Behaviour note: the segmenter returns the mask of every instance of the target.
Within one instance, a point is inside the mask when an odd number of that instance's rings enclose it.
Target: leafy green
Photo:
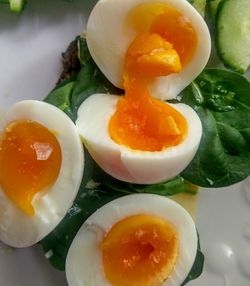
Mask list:
[[[250,84],[247,79],[236,73],[218,69],[207,69],[189,86],[178,96],[180,101],[189,105],[194,108],[202,121],[203,129],[203,133],[201,143],[197,153],[192,162],[182,174],[183,177],[194,184],[205,187],[221,187],[231,185],[241,181],[247,177],[250,173],[250,129],[249,125],[250,119]]]
[[[203,272],[204,260],[204,256],[202,252],[201,251],[199,236],[198,234],[198,246],[195,260],[193,265],[188,275],[184,281],[181,285],[182,286],[183,286],[190,281],[195,279],[199,277],[202,273]]]
[[[72,112],[71,105],[72,92],[75,84],[75,78],[72,78],[64,82],[52,90],[49,94],[44,100],[44,101],[53,105],[57,107],[66,113],[72,120],[76,120],[75,114]]]
[[[72,92],[71,105],[72,110],[76,117],[76,115],[79,107],[83,101],[91,95],[98,93],[102,93],[121,94],[122,91],[117,88],[110,83],[102,73],[97,66],[93,60],[91,56],[87,47],[86,39],[79,37],[79,50],[80,60],[82,67],[76,79],[76,82]]]
[[[97,93],[104,93],[121,94],[122,92],[121,90],[113,86],[106,78],[99,69],[93,60],[88,50],[86,41],[84,38],[78,37],[79,52],[80,60],[82,66],[80,71],[77,76],[69,79],[64,82],[51,91],[51,92],[45,99],[45,101],[56,106],[62,110],[75,122],[77,115],[77,111],[82,102],[86,99],[91,95]]]
[[[106,173],[96,166],[95,170],[93,174],[93,180],[100,182],[108,188],[114,191],[123,193],[127,194],[132,193],[151,193],[160,195],[165,196],[170,196],[175,195],[179,193],[187,193],[196,194],[197,190],[193,185],[186,181],[180,176],[177,176],[174,178],[165,182],[150,185],[134,184],[123,182],[116,179],[110,176]]]

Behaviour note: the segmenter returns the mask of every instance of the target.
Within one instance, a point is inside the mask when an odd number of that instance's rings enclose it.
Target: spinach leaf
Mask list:
[[[184,281],[181,285],[182,286],[183,286],[188,283],[188,282],[197,278],[201,275],[203,271],[204,261],[204,256],[201,250],[199,236],[198,232],[197,231],[198,239],[198,246],[195,260],[193,265],[188,275]]]
[[[71,101],[71,108],[76,117],[77,111],[82,102],[91,95],[96,94],[94,93],[120,94],[123,92],[111,84],[99,69],[93,60],[91,56],[87,47],[86,39],[81,37],[80,37],[78,42],[79,48],[79,56],[82,67],[76,79],[75,85],[73,89]]]
[[[241,181],[247,177],[250,173],[250,129],[249,125],[250,121],[250,84],[247,79],[236,73],[219,69],[207,69],[190,85],[178,96],[180,101],[189,105],[194,108],[202,121],[203,129],[203,133],[200,146],[196,155],[191,163],[182,174],[183,177],[194,184],[205,187],[221,187],[231,185]]]
[[[55,87],[44,100],[44,101],[53,105],[57,107],[66,113],[72,120],[76,119],[71,109],[71,100],[73,88],[75,84],[75,79],[74,77],[67,80],[61,84]]]
[[[93,60],[91,56],[87,47],[86,39],[81,37],[77,37],[75,41],[78,42],[79,50],[79,59],[81,64],[81,68],[77,75],[71,78],[66,80],[59,85],[54,88],[50,93],[44,100],[45,101],[56,106],[66,113],[74,122],[77,117],[77,111],[82,102],[86,99],[91,95],[97,93],[102,93],[121,94],[122,90],[118,89],[109,82],[99,69]]]
[[[125,194],[136,193],[149,193],[156,194],[164,196],[169,196],[174,195],[180,193],[186,193],[197,194],[197,187],[191,184],[180,176],[177,176],[168,181],[156,184],[147,185],[127,183],[127,182],[120,181],[112,177],[106,173],[96,166],[93,173],[93,177],[94,181],[100,182],[108,188],[113,191],[120,192]]]

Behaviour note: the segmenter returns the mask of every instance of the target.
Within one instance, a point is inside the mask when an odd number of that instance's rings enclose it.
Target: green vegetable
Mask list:
[[[93,173],[93,178],[95,181],[102,182],[103,185],[109,189],[126,194],[135,193],[151,193],[160,195],[165,196],[170,196],[175,195],[179,193],[185,193],[196,194],[198,189],[194,189],[194,186],[189,183],[190,182],[185,181],[182,177],[178,176],[166,182],[156,184],[148,185],[141,185],[128,183],[117,180],[107,174],[98,167],[96,166],[95,170]]]
[[[199,277],[203,271],[204,261],[204,256],[202,252],[201,251],[199,238],[199,234],[198,236],[198,247],[196,256],[195,261],[190,272],[185,280],[180,286],[183,286],[190,281],[195,279]]]
[[[80,71],[77,76],[70,79],[64,82],[51,91],[51,92],[45,99],[45,101],[56,106],[62,110],[75,122],[77,115],[77,111],[82,102],[91,95],[95,93],[106,93],[121,94],[122,91],[112,85],[105,77],[99,69],[93,60],[87,48],[86,39],[78,37],[79,52],[79,56],[80,60],[82,66]]]
[[[71,106],[71,101],[73,89],[75,85],[75,77],[65,81],[65,82],[59,85],[51,91],[49,95],[44,99],[44,101],[53,105],[54,105],[66,113],[73,121],[76,119],[75,115],[72,111]]]
[[[192,162],[182,174],[183,177],[194,184],[205,187],[219,187],[228,186],[241,181],[247,177],[250,173],[250,129],[249,125],[250,119],[250,84],[246,78],[236,73],[218,69],[209,69],[202,72],[198,78],[180,94],[179,99],[180,101],[189,105],[194,108],[202,121],[203,129],[203,134],[200,146],[196,155]]]
[[[0,0],[0,3],[8,4],[10,5],[10,9],[12,12],[19,13],[22,11],[26,3],[26,0]]]
[[[76,117],[77,111],[82,102],[88,97],[96,93],[103,93],[120,94],[123,92],[117,88],[110,83],[102,73],[97,66],[93,60],[89,52],[85,38],[79,37],[79,56],[82,67],[76,79],[76,83],[73,89],[71,101],[71,107]]]
[[[217,50],[219,57],[223,60],[224,64],[236,71],[242,73],[246,72],[250,64],[250,48],[249,50],[250,42],[250,0],[223,0],[220,4],[216,16],[217,19],[216,24],[216,42]]]

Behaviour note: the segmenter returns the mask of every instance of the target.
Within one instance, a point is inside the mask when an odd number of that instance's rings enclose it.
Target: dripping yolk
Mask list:
[[[32,200],[35,194],[45,190],[54,183],[58,176],[61,166],[61,148],[54,134],[39,123],[27,120],[23,120],[21,121],[13,121],[6,127],[0,138],[0,186],[8,198],[26,214],[30,216],[34,215],[34,209],[32,205]]]
[[[107,279],[113,286],[158,286],[170,276],[175,266],[178,255],[179,249],[178,233],[176,227],[164,219],[151,215],[140,214],[140,215],[131,216],[124,219],[115,224],[107,234],[101,246],[104,271]]]
[[[160,151],[164,148],[177,145],[183,141],[187,132],[187,122],[183,115],[170,105],[154,98],[149,93],[148,86],[156,77],[169,75],[173,73],[179,73],[182,69],[191,59],[197,47],[197,35],[190,21],[174,8],[164,4],[159,3],[139,5],[130,12],[129,19],[137,33],[137,35],[130,45],[125,55],[123,75],[123,83],[125,91],[125,95],[119,101],[115,112],[109,122],[109,132],[110,136],[116,143],[124,145],[136,150],[147,151]]]

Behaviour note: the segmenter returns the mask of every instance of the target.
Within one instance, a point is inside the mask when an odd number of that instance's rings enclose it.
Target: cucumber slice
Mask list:
[[[10,4],[10,9],[12,12],[19,13],[22,11],[25,5],[26,1],[24,0],[9,0]]]
[[[234,70],[238,72],[243,73],[247,70],[250,64],[250,0],[223,0],[219,6],[216,17],[216,41],[217,51],[219,56],[222,60],[226,66],[228,66]]]

